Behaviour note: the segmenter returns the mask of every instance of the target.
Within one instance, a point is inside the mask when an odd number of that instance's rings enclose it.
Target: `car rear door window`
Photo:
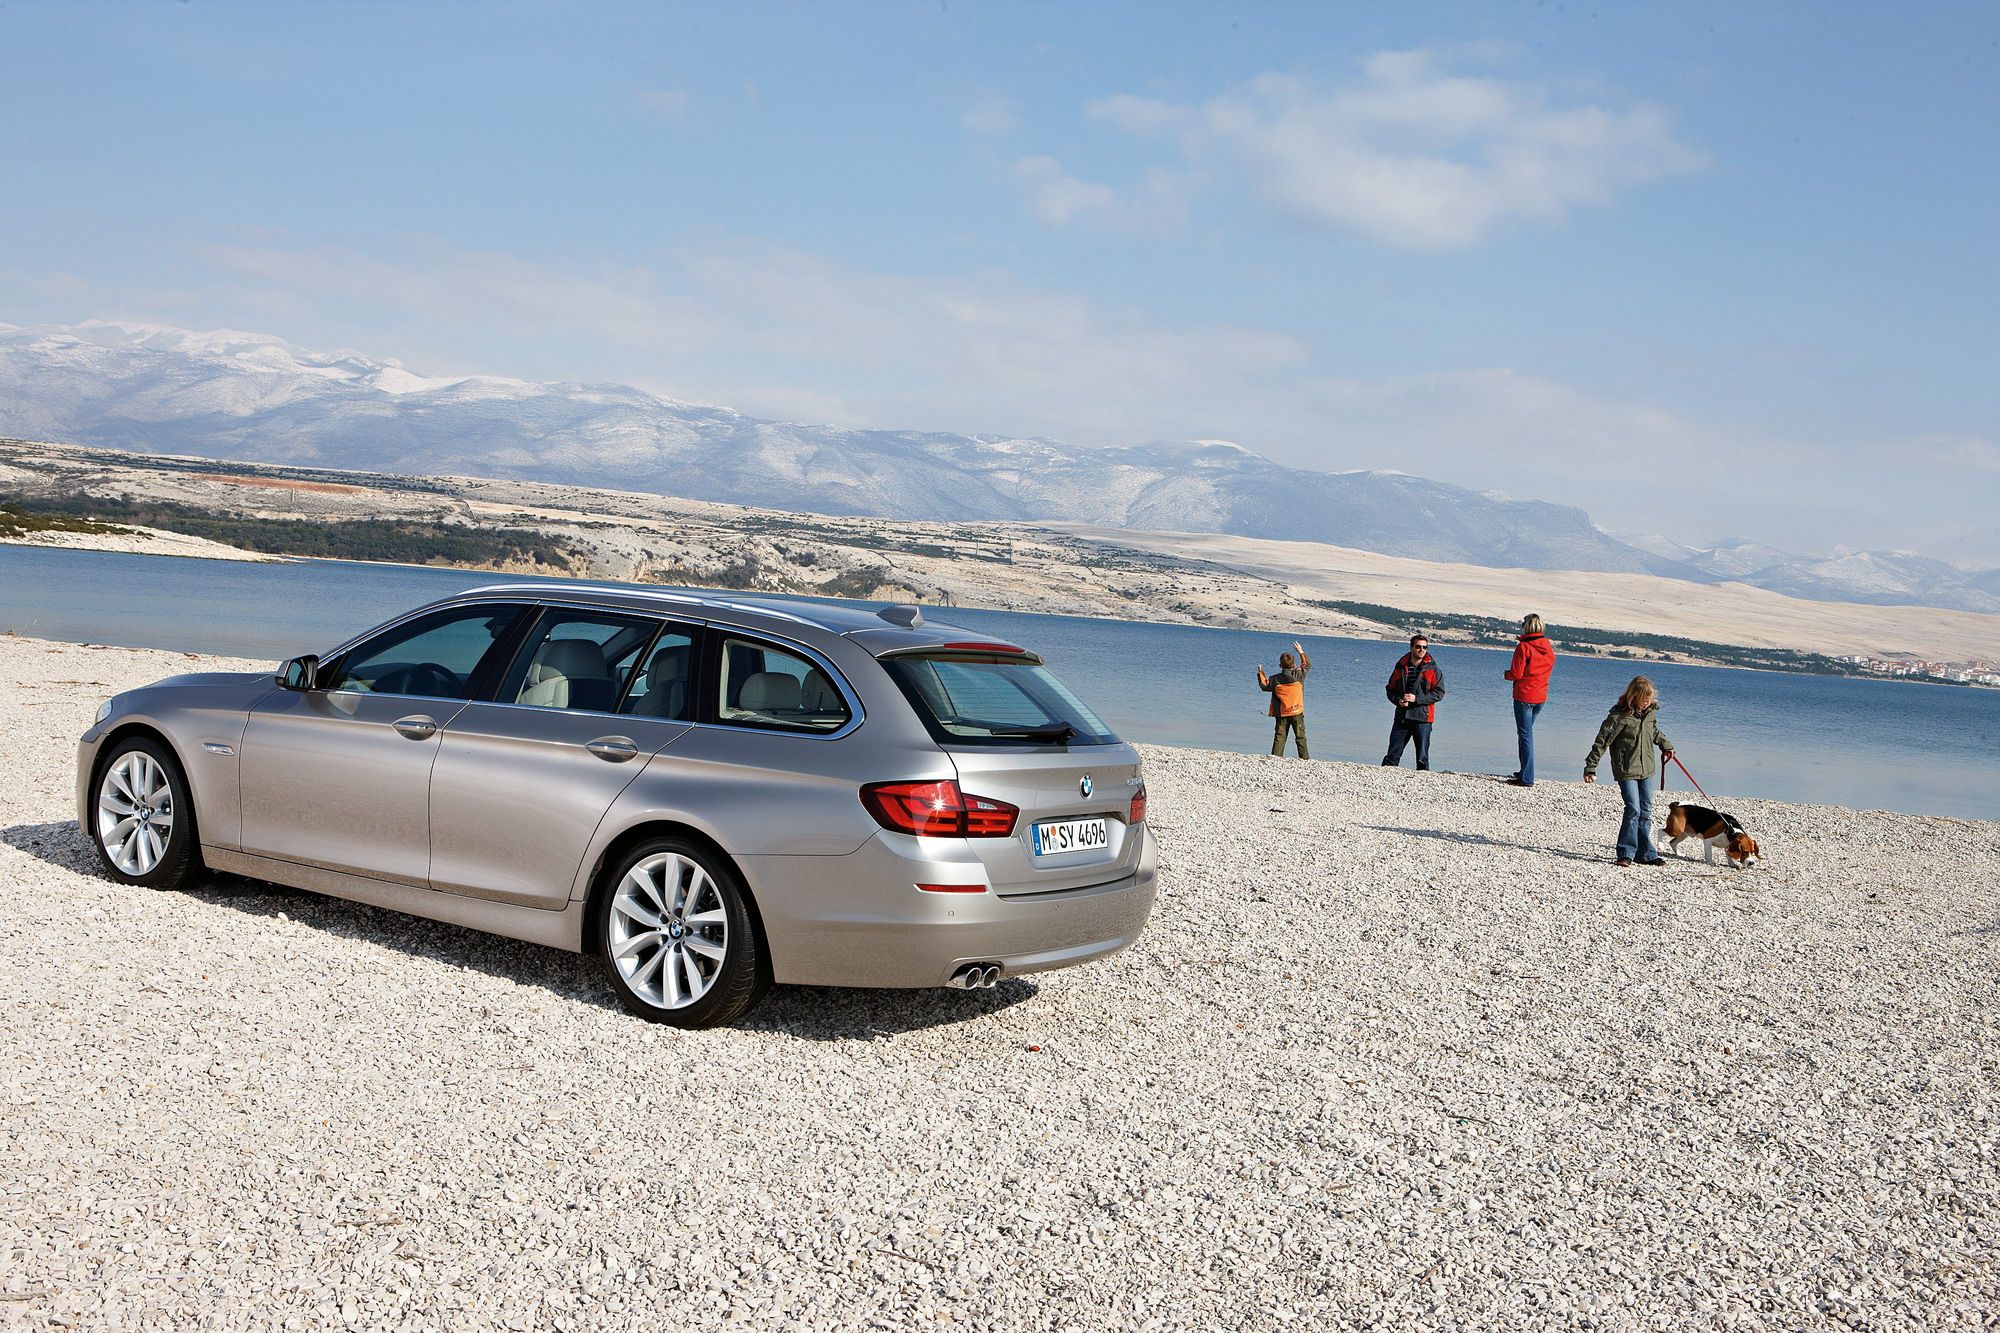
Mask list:
[[[802,655],[771,644],[732,636],[722,638],[720,654],[718,722],[728,725],[820,733],[837,732],[852,719],[852,709],[826,669]]]
[[[544,610],[522,645],[498,693],[497,701],[524,706],[608,713],[615,712],[651,656],[650,649],[665,628],[662,622],[649,617],[550,608]]]

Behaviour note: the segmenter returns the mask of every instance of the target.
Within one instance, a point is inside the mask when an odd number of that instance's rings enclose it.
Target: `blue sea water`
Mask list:
[[[1564,657],[1536,731],[1541,778],[1575,780],[1598,723],[1635,669],[1652,676],[1662,695],[1662,724],[1696,778],[1718,800],[1737,795],[1987,819],[2000,818],[2000,690]],[[49,638],[279,659],[323,648],[428,599],[502,579],[489,573],[330,561],[255,564],[0,545],[0,630]],[[1259,661],[1272,671],[1291,640],[1278,634],[952,608],[925,614],[1032,647],[1121,735],[1137,741],[1254,753],[1269,749],[1270,725],[1253,674]],[[1379,761],[1392,715],[1383,688],[1402,643],[1305,636],[1315,666],[1307,687],[1309,735],[1315,759]],[[1434,649],[1449,691],[1438,711],[1432,766],[1460,772],[1510,773],[1516,765],[1505,651],[1444,646]]]

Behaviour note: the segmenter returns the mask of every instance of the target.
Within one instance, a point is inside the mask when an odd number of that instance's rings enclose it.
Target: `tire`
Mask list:
[[[604,879],[590,923],[592,946],[624,1008],[646,1020],[686,1029],[720,1027],[737,1021],[761,999],[767,974],[761,941],[744,886],[728,861],[706,847],[684,839],[661,836],[633,847]]]
[[[167,746],[148,736],[131,736],[114,744],[97,768],[91,807],[90,838],[108,875],[119,882],[163,890],[180,890],[203,871],[194,804],[179,763]]]

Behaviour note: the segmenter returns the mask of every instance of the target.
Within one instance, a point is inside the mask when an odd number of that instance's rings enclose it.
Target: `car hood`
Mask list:
[[[274,683],[275,670],[251,672],[202,672],[182,674],[162,679],[140,688],[147,689],[249,685]]]

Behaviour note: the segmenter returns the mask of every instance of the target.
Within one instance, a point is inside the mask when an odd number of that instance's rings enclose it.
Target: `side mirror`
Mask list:
[[[311,654],[293,658],[285,662],[277,678],[277,683],[283,687],[291,690],[308,691],[318,688],[318,675],[320,660],[317,656]]]

